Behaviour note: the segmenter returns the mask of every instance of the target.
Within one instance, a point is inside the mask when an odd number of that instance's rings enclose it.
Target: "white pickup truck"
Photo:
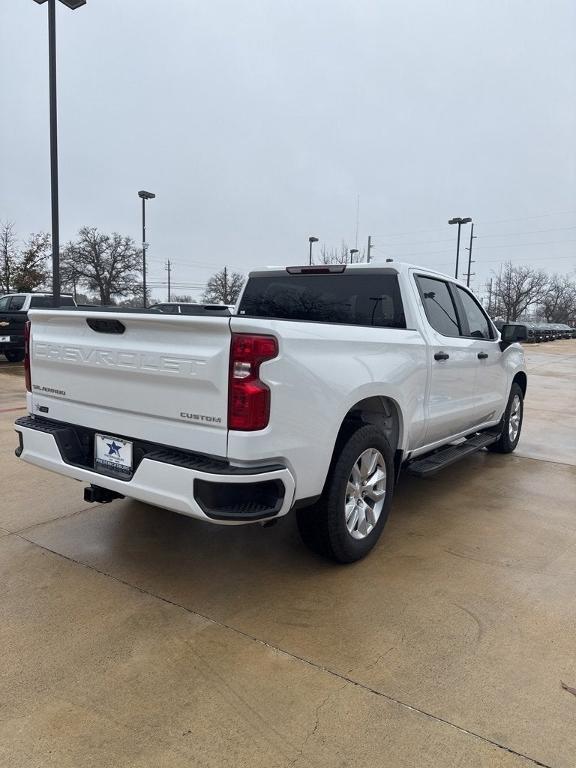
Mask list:
[[[233,314],[226,308],[196,316],[164,314],[148,310],[126,312],[74,309],[31,311],[26,366],[29,416],[16,420],[19,443],[16,453],[25,461],[87,483],[85,499],[99,503],[126,496],[207,521],[227,523],[269,522],[295,509],[302,538],[312,549],[343,563],[362,558],[377,542],[389,514],[397,475],[403,465],[418,476],[433,472],[483,447],[503,454],[514,450],[519,439],[527,381],[522,347],[515,343],[527,337],[524,325],[505,325],[500,334],[472,293],[463,284],[440,274],[404,263],[272,268],[251,273]]]

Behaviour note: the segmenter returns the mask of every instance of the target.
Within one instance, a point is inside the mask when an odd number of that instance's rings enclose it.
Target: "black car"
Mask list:
[[[53,308],[53,296],[48,293],[17,293],[0,296],[0,354],[4,354],[9,362],[21,362],[24,358],[24,331],[29,309]],[[74,298],[70,295],[61,295],[60,307],[71,307],[75,306]]]

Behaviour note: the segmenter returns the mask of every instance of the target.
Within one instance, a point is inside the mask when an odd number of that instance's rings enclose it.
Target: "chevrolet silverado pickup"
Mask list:
[[[514,450],[519,440],[527,381],[523,350],[517,342],[527,338],[524,325],[505,325],[499,332],[474,295],[462,283],[428,269],[395,263],[272,268],[251,272],[234,311],[190,316],[138,310],[129,312],[70,309],[30,311],[25,365],[29,415],[15,421],[20,443],[15,453],[23,460],[86,483],[85,499],[99,503],[127,496],[206,521],[223,524],[268,523],[294,510],[302,538],[312,549],[341,563],[364,557],[378,540],[389,514],[398,473],[402,467],[419,476],[430,474],[481,448],[505,454]]]
[[[0,354],[4,354],[8,362],[21,362],[24,358],[24,334],[25,324],[28,319],[28,310],[44,307],[51,307],[53,303],[53,295],[44,293],[19,293],[0,296]],[[75,306],[75,302],[71,295],[61,295],[61,306]]]

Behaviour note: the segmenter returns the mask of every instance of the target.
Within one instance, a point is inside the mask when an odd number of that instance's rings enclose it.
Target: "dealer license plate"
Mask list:
[[[131,475],[133,462],[133,446],[132,442],[115,437],[101,434],[95,434],[95,453],[94,457],[95,469],[101,472],[109,474]]]

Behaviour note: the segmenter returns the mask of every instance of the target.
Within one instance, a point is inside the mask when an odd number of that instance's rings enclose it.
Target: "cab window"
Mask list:
[[[457,337],[461,336],[461,330],[455,304],[447,283],[440,279],[419,275],[416,280],[428,321],[432,327],[443,336],[452,337]]]
[[[455,288],[457,297],[460,303],[459,312],[463,331],[463,335],[480,339],[490,340],[494,338],[492,327],[484,311],[472,295],[459,286],[452,286]]]
[[[24,296],[12,296],[10,301],[9,306],[10,311],[17,311],[22,309],[24,305],[26,297]]]

